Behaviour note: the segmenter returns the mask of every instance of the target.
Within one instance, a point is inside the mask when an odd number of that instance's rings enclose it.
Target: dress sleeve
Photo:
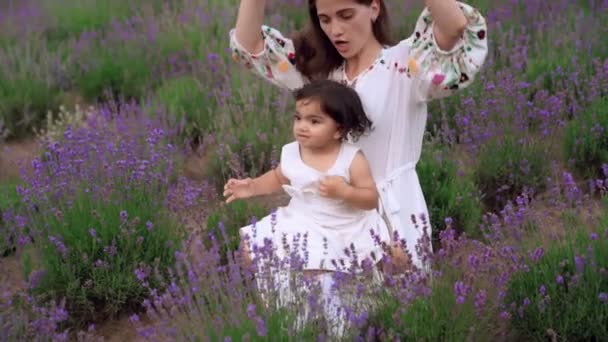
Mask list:
[[[295,68],[295,48],[292,40],[285,37],[276,29],[263,25],[261,28],[261,34],[263,38],[264,46],[263,50],[259,53],[253,54],[246,50],[237,40],[235,34],[235,29],[230,30],[229,37],[233,60],[270,82],[282,88],[293,90],[301,87],[304,83],[304,76]]]
[[[433,34],[433,19],[428,8],[424,9],[417,21],[414,33],[404,41],[409,48],[408,69],[418,82],[416,86],[417,98],[423,102],[448,96],[470,85],[481,68],[487,55],[487,25],[485,19],[478,10],[466,4],[458,2],[468,22],[462,37],[450,51],[444,51],[438,45]]]

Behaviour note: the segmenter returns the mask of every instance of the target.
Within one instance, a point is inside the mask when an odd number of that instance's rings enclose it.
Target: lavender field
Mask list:
[[[0,341],[270,341],[331,340],[383,341],[605,341],[608,337],[608,70],[608,0],[469,0],[487,17],[489,50],[486,64],[472,85],[454,96],[431,103],[423,154],[417,168],[431,216],[418,218],[420,224],[433,227],[432,273],[386,274],[381,285],[366,277],[339,277],[349,299],[342,302],[347,327],[337,335],[322,312],[317,290],[299,278],[297,301],[279,307],[276,292],[261,298],[252,271],[237,261],[238,229],[287,202],[283,194],[223,205],[220,189],[229,177],[258,176],[276,165],[280,147],[291,140],[293,98],[238,65],[232,58],[227,35],[235,22],[238,0],[7,0],[0,2]],[[307,22],[306,0],[267,0],[266,23],[288,34]],[[410,35],[424,2],[387,0],[395,35],[402,39]],[[310,316],[301,319],[305,307]]]

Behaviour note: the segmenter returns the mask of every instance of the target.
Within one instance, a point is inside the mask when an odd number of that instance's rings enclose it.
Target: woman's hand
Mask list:
[[[250,178],[240,180],[238,179],[231,179],[226,183],[224,187],[224,191],[223,195],[227,197],[226,203],[229,203],[237,199],[243,199],[251,197],[255,195],[254,181]]]

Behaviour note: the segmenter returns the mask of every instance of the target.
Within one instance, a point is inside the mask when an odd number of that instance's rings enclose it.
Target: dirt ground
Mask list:
[[[40,149],[36,140],[32,139],[26,141],[12,142],[4,144],[0,144],[0,182],[9,181],[20,178],[19,167],[20,163],[24,163],[24,165],[29,165],[32,160],[37,156]]]

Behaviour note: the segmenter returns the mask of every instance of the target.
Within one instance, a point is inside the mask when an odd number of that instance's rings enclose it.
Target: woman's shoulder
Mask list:
[[[392,60],[403,58],[403,57],[408,55],[411,49],[411,39],[410,37],[402,39],[393,44],[389,46],[385,46],[384,51],[384,55],[387,59]]]

